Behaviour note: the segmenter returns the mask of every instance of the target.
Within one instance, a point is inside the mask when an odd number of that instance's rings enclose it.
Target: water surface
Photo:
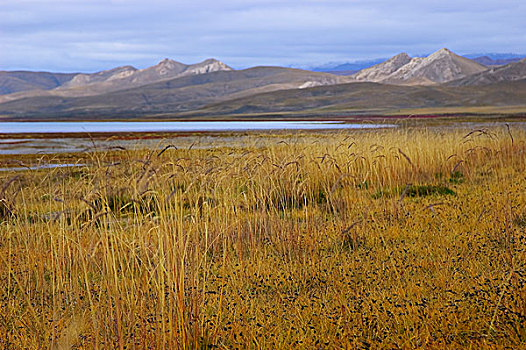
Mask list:
[[[0,123],[0,134],[34,134],[57,133],[114,133],[137,132],[209,132],[232,131],[267,130],[312,130],[335,129],[364,129],[394,127],[394,125],[380,124],[352,124],[333,121],[191,121],[179,122],[174,122],[6,122]]]
[[[65,163],[62,163],[58,164],[43,164],[34,166],[30,166],[8,167],[0,167],[0,172],[6,172],[11,171],[13,172],[31,170],[50,169],[59,168],[80,167],[87,166],[84,164],[77,164],[69,163],[63,164]]]

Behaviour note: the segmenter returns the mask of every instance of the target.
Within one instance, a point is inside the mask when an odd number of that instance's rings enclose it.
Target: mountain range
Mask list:
[[[523,59],[525,57],[505,58],[501,59],[499,58],[495,59],[488,56],[479,56],[481,57],[476,57],[472,59],[474,61],[483,65],[488,66],[499,66],[506,65],[510,63],[517,62]]]
[[[400,54],[384,62],[369,68],[363,70],[351,76],[353,78],[358,81],[365,81],[376,82],[399,85],[433,85],[439,83],[443,83],[463,78],[487,70],[487,67],[466,58],[457,55],[449,50],[444,48],[424,58],[418,57],[412,58],[405,53]]]
[[[82,73],[17,72],[0,71],[0,119],[100,119],[161,117],[165,118],[230,116],[270,114],[303,115],[387,113],[402,109],[406,110],[428,108],[475,107],[500,107],[526,109],[526,59],[498,66],[486,66],[476,61],[458,55],[444,48],[426,57],[412,57],[403,53],[347,76],[282,67],[256,67],[237,71],[213,58],[190,66],[167,58],[152,67],[140,69],[130,66],[119,67],[90,74]]]
[[[310,67],[305,69],[318,72],[322,72],[334,74],[339,75],[350,75],[364,69],[380,63],[386,60],[385,58],[377,58],[379,59],[365,60],[343,63],[328,63],[320,66]]]
[[[132,66],[124,66],[89,74],[81,73],[64,75],[53,73],[44,73],[54,78],[57,84],[37,85],[27,85],[33,81],[33,76],[24,72],[0,72],[0,89],[8,91],[9,97],[0,98],[0,103],[4,101],[36,96],[54,96],[73,97],[94,95],[141,86],[162,81],[192,75],[197,75],[220,71],[233,71],[230,67],[223,63],[214,59],[209,59],[197,64],[188,65],[169,59],[165,59],[155,65],[144,69],[137,69]],[[56,77],[63,78],[60,82]]]

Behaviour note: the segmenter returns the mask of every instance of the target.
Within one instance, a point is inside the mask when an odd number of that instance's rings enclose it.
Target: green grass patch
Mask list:
[[[378,199],[384,197],[393,197],[397,196],[412,197],[425,197],[435,195],[450,195],[455,196],[457,193],[450,188],[444,185],[410,185],[405,187],[398,187],[391,191],[383,189],[379,190],[372,195],[373,199]]]

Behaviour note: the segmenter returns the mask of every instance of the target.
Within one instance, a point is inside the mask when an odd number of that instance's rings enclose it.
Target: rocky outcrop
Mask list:
[[[485,71],[487,68],[481,64],[455,54],[449,50],[444,48],[424,58],[417,57],[412,59],[405,53],[396,56],[383,63],[359,72],[352,76],[356,80],[363,81],[376,82],[399,85],[432,85],[444,83],[462,78]]]
[[[360,71],[352,76],[355,79],[359,81],[380,82],[388,78],[392,74],[398,70],[402,67],[406,65],[411,61],[411,57],[406,53],[401,53],[391,58],[386,61],[369,68]]]

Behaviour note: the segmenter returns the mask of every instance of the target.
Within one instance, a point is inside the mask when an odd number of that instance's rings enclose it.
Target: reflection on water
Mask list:
[[[364,129],[388,127],[393,127],[392,125],[378,124],[350,124],[332,121],[228,121],[216,121],[212,122],[204,121],[199,122],[12,122],[0,123],[0,134],[17,134],[22,133],[26,134],[59,133],[108,133],[131,132],[209,132],[232,131],[265,130],[309,130],[332,129]]]
[[[15,171],[37,170],[44,169],[62,168],[69,167],[78,167],[87,166],[84,164],[40,164],[42,165],[35,166],[31,166],[9,167],[0,167],[0,172]]]

